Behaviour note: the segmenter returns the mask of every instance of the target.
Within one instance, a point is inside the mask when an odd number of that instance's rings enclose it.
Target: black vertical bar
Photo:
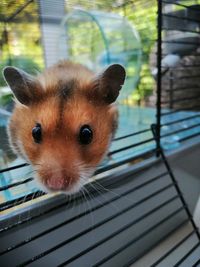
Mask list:
[[[173,182],[176,190],[183,205],[185,210],[192,225],[194,229],[199,240],[200,242],[200,234],[199,230],[196,225],[193,219],[193,217],[191,213],[185,200],[181,191],[174,175],[168,162],[167,158],[166,158],[164,153],[162,149],[160,149],[160,153],[163,161]]]
[[[182,203],[186,213],[194,229],[199,240],[200,240],[200,233],[198,228],[195,223],[192,215],[185,200],[177,182],[175,177],[169,164],[167,158],[166,158],[164,153],[162,147],[160,147],[159,155],[161,155],[162,160],[165,165],[166,168],[174,185],[178,195]],[[156,130],[156,125],[154,124],[152,125],[151,126],[152,132],[156,140],[157,137],[156,136],[157,133]]]
[[[157,40],[157,95],[156,114],[157,115],[156,122],[156,140],[157,152],[157,156],[159,156],[160,146],[160,133],[161,115],[161,85],[162,81],[161,72],[162,48],[162,0],[157,0],[157,8],[158,6],[157,15],[157,27],[158,31]]]

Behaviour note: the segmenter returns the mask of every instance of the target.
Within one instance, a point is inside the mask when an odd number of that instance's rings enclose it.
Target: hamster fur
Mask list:
[[[34,77],[19,69],[14,67],[6,67],[3,72],[4,77],[13,92],[15,99],[15,107],[11,116],[8,128],[9,139],[11,146],[16,154],[20,156],[30,163],[36,172],[36,178],[46,191],[61,191],[69,194],[78,191],[93,173],[107,151],[111,140],[117,127],[117,107],[113,104],[118,96],[125,79],[125,70],[121,65],[115,64],[110,66],[98,76],[82,65],[66,61],[60,61],[55,65],[47,69],[36,77]]]

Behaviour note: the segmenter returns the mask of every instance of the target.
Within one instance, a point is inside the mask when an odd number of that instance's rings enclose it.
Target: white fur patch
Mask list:
[[[89,168],[85,167],[82,165],[80,166],[79,164],[79,180],[74,184],[70,190],[68,190],[65,192],[64,193],[68,195],[76,193],[76,192],[80,191],[80,189],[89,181],[89,177],[90,179],[93,174],[94,174],[95,168]]]

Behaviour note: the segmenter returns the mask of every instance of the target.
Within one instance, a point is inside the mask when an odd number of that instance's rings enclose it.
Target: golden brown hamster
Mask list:
[[[3,70],[3,74],[15,97],[15,107],[8,126],[9,140],[14,152],[30,163],[36,172],[36,177],[45,191],[62,191],[68,193],[72,193],[78,191],[92,174],[106,153],[117,126],[117,109],[114,103],[118,96],[121,88],[125,80],[125,69],[120,65],[116,64],[109,66],[102,74],[96,75],[83,65],[65,61],[60,61],[55,65],[47,69],[42,73],[34,77],[19,69],[14,67],[7,67]]]

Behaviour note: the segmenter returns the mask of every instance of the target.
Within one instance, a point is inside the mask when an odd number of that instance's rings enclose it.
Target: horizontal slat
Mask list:
[[[164,127],[162,126],[167,126],[175,124],[181,122],[189,120],[196,118],[200,118],[200,114],[198,114],[189,116],[176,120],[175,120],[165,123],[164,123],[160,126]]]
[[[200,265],[200,259],[199,259],[191,266],[194,267],[199,267]]]
[[[26,184],[34,180],[32,179],[34,178],[27,178],[27,179],[17,182],[10,184],[9,184],[5,186],[0,187],[0,191],[4,191],[11,188],[19,186],[23,184]]]
[[[148,132],[150,131],[149,127],[148,129],[140,130],[142,131],[135,132],[122,136],[114,138],[113,141],[117,141],[127,138],[137,135]]]
[[[29,210],[23,214],[19,213],[19,217],[18,215],[13,218],[8,217],[8,219],[4,224],[4,221],[1,225],[0,233],[2,232],[9,231],[14,228],[38,218],[41,216],[45,216],[49,213],[54,212],[59,209],[66,207],[66,203],[68,203],[67,209],[68,207],[70,210],[70,204],[74,205],[74,201],[78,204],[80,198],[84,198],[80,194],[76,194],[73,198],[70,196],[64,198],[60,194],[60,198],[62,197],[62,201],[58,203],[56,201],[56,205],[48,203],[49,209],[40,208],[40,209],[36,208],[37,211],[36,214],[32,212],[30,214]],[[160,172],[162,171],[160,167],[156,165],[158,167],[154,167],[155,163],[152,162],[136,172],[134,172],[134,189],[132,187],[131,190],[135,190],[149,183],[154,179],[158,179],[163,176],[167,175],[167,172]],[[124,171],[121,171],[115,174],[114,177],[105,178],[98,181],[98,186],[102,186],[105,187],[105,191],[108,191],[108,188],[113,189],[111,188],[115,187],[119,185],[123,186],[123,184],[128,183],[127,180],[133,181],[130,169],[132,168],[129,168]],[[90,183],[86,185],[87,190],[93,194],[98,192],[94,188],[97,182],[96,180],[93,187]],[[110,201],[112,201],[116,198],[120,197],[120,191],[118,191],[118,196],[109,196],[114,198]],[[148,173],[147,171],[152,166],[152,173]],[[121,176],[123,174],[123,181],[122,183]],[[153,172],[155,175],[154,177],[152,176]],[[137,179],[139,175],[140,179]],[[148,177],[147,173],[150,175]],[[146,179],[148,178],[148,182]]]
[[[200,23],[200,20],[196,19],[194,19],[186,17],[179,16],[165,13],[162,14],[163,16],[164,17],[176,19],[181,21],[185,21],[194,22]],[[200,12],[199,13],[200,15]]]
[[[28,163],[24,163],[14,166],[6,168],[0,169],[0,173],[2,173],[6,172],[20,168],[25,167],[29,165]]]
[[[93,214],[89,213],[89,214],[91,216],[91,220],[94,216],[95,218],[95,223],[90,227],[81,232],[76,233],[73,237],[67,239],[65,242],[70,242],[80,236],[102,225],[116,217],[121,215],[143,203],[144,203],[144,205],[143,209],[145,208],[145,204],[144,202],[148,201],[148,205],[150,205],[151,206],[153,201],[156,201],[157,204],[157,197],[159,197],[163,200],[160,202],[163,202],[166,198],[166,190],[170,196],[172,194],[172,190],[171,186],[167,186],[147,196],[141,200],[131,205],[127,205],[123,207],[123,204],[124,200],[127,202],[127,198],[123,200],[119,199],[119,200],[110,205],[110,203],[109,202],[108,207],[113,206],[117,206],[119,209],[119,211],[115,213],[115,211],[112,210],[109,215],[111,215],[103,220],[102,221],[103,217],[102,215],[100,223],[96,223],[98,216],[95,216],[96,212],[96,209]],[[0,255],[2,255],[35,240],[40,237],[66,225],[68,221],[63,221],[62,223],[58,224],[54,227],[48,229],[44,231],[39,234],[29,237],[17,244],[13,246],[8,248],[4,251],[1,252]],[[159,208],[177,199],[179,197],[175,195],[168,200],[163,203]],[[80,219],[76,219],[78,220],[74,223],[76,225]],[[131,195],[131,194],[128,196],[130,199]],[[113,211],[114,213],[112,216]]]
[[[164,260],[175,251],[184,243],[191,237],[194,235],[195,231],[194,230],[188,234],[180,241],[176,244],[169,250],[163,255],[155,262],[153,263],[155,264],[151,265],[151,267],[155,267],[161,262]]]
[[[38,190],[39,191],[36,191],[32,193],[30,193],[21,197],[17,198],[16,199],[7,201],[0,204],[0,212],[1,212],[8,209],[12,207],[15,207],[22,204],[26,202],[34,199],[38,197],[47,194],[42,191]]]
[[[177,130],[171,132],[165,133],[167,134],[163,134],[162,133],[161,138],[165,137],[179,133],[192,129],[198,127],[200,127],[200,123],[196,124],[189,126],[186,128],[181,128]]]
[[[149,139],[141,141],[142,142],[138,142],[134,144],[130,144],[129,146],[125,146],[119,149],[112,151],[111,150],[108,154],[108,156],[111,156],[115,154],[123,151],[126,150],[142,145],[153,141],[155,140],[153,138],[149,138]]]
[[[183,266],[181,267],[186,267],[190,266],[194,263],[195,263],[196,260],[199,259],[200,255],[200,241],[198,241],[195,245],[191,246],[190,247],[189,251],[186,253],[184,255],[174,266],[174,267]]]
[[[30,239],[31,237],[29,233],[31,232],[35,235],[41,234],[41,232],[50,228],[54,228],[65,220],[65,224],[72,222],[76,220],[85,216],[91,212],[93,212],[97,209],[99,209],[117,200],[127,196],[132,193],[135,194],[136,191],[140,192],[143,188],[143,190],[150,188],[152,183],[156,182],[156,187],[154,190],[159,189],[160,184],[164,186],[168,180],[166,173],[162,173],[154,177],[149,177],[145,174],[134,179],[132,181],[126,182],[126,178],[124,178],[124,184],[116,189],[109,189],[101,195],[93,196],[92,192],[92,200],[89,207],[84,198],[81,202],[76,200],[78,207],[77,205],[76,209],[73,208],[74,204],[68,205],[66,206],[67,203],[39,217],[34,218],[24,226],[17,226],[17,234],[14,240],[13,238],[13,234],[16,233],[16,229],[14,228],[0,234],[0,239],[3,241],[0,245],[0,253],[8,247],[11,247],[24,240],[24,235],[26,235],[26,239]],[[153,188],[149,191],[152,192]],[[163,178],[165,180],[162,182]],[[19,230],[22,229],[22,232]],[[101,193],[101,191],[98,192]]]
[[[188,111],[198,109],[196,110],[200,109],[200,105],[194,105],[191,107],[186,107],[178,109],[174,109],[170,111],[164,112],[161,113],[161,116],[165,116],[170,115],[176,113]]]
[[[100,246],[101,251],[98,255],[98,250],[94,252],[93,256],[97,255],[96,256],[96,266],[104,264],[107,261],[134,243],[140,240],[149,233],[155,229],[160,225],[161,225],[167,220],[173,217],[177,212],[177,210],[169,215],[165,216],[168,212],[168,209],[163,209],[163,213],[161,217],[157,218],[153,215],[149,216],[141,223],[141,221],[135,224],[131,225],[131,221],[126,227],[125,225],[122,233],[120,230],[118,232],[114,232],[112,236],[114,238],[110,240],[110,233],[107,233],[105,239],[96,244],[92,247],[88,247],[88,249],[84,252],[89,252],[93,249]],[[63,262],[60,266],[64,266],[74,261],[85,253],[82,251],[81,253]],[[37,265],[33,264],[29,266],[39,266],[38,263],[42,264],[44,262],[45,258],[38,261]],[[167,207],[172,211],[175,209],[170,205]],[[152,219],[154,221],[154,225],[150,227]],[[49,256],[48,261],[52,259],[53,254]],[[67,248],[63,247],[60,252]],[[164,218],[161,221],[160,218]],[[141,231],[141,227],[144,229]],[[181,207],[180,211],[183,209]],[[103,248],[104,253],[102,253]],[[104,256],[102,260],[102,255]],[[101,237],[103,237],[102,235],[101,233]],[[91,255],[88,256],[91,257]]]
[[[45,256],[47,260],[56,250],[63,250],[64,246],[68,250],[72,249],[77,246],[77,250],[69,252],[69,254],[65,257],[70,259],[67,264],[73,260],[72,255],[80,250],[80,254],[73,256],[76,258],[84,254],[102,244],[107,240],[108,240],[120,233],[137,224],[142,224],[141,222],[145,217],[145,221],[148,220],[148,216],[153,216],[155,211],[157,211],[156,207],[153,211],[143,214],[144,211],[141,212],[141,206],[137,209],[131,210],[119,217],[113,219],[102,226],[96,228],[92,228],[93,230],[89,232],[84,236],[78,237],[74,240],[68,246],[66,242],[59,245],[59,247],[55,247],[46,253],[40,256],[42,262]],[[86,246],[83,246],[83,240],[90,240]],[[144,202],[143,204],[144,210],[150,207],[145,207]],[[96,236],[97,239],[93,240],[92,236]],[[163,209],[167,210],[168,204]],[[159,214],[163,212],[163,210],[159,210]],[[140,214],[139,218],[133,219],[139,215]],[[178,204],[173,202],[173,206]],[[30,264],[31,260],[25,264]],[[139,228],[137,232],[138,234]],[[81,245],[82,242],[82,247]],[[84,248],[87,247],[89,248]]]
[[[160,191],[156,192],[155,189],[161,188],[161,192],[167,189],[163,188],[166,183],[166,187],[168,182],[167,176],[160,179],[162,180],[155,180],[154,186],[150,183],[142,186],[138,186],[136,190],[132,189],[131,191],[129,188],[130,195],[126,191],[123,195],[123,198],[116,193],[108,192],[111,196],[114,195],[115,197],[115,201],[107,201],[106,195],[101,196],[97,197],[100,199],[93,199],[89,206],[89,211],[88,208],[87,203],[77,206],[75,212],[78,212],[79,210],[83,210],[83,212],[74,217],[69,217],[71,212],[72,214],[74,210],[70,211],[70,210],[66,212],[66,208],[63,208],[62,213],[58,212],[55,215],[57,216],[49,216],[45,218],[41,221],[41,219],[36,221],[35,223],[29,224],[24,228],[20,232],[20,229],[17,229],[17,233],[12,231],[9,233],[5,234],[0,237],[2,241],[1,250],[2,251],[6,249],[6,247],[16,246],[21,240],[21,244],[24,244],[23,240],[27,240],[27,242],[35,239],[34,236],[43,237],[41,236],[46,235],[52,231],[60,231],[60,227],[70,227],[67,225],[72,225],[73,230],[74,225],[80,222],[89,220],[94,214],[99,213],[101,208],[108,209],[115,207],[117,204],[122,205],[120,203],[124,201],[124,205],[129,205],[131,206],[136,205],[137,202],[145,201],[154,195],[158,195]],[[77,227],[78,233],[81,231],[81,227]],[[17,235],[13,241],[13,236],[14,232]],[[30,231],[35,234],[31,238]],[[112,210],[116,214],[118,210]],[[143,191],[143,195],[147,197],[144,198],[141,194]],[[70,230],[70,234],[74,232]],[[104,214],[103,216],[108,215]]]

